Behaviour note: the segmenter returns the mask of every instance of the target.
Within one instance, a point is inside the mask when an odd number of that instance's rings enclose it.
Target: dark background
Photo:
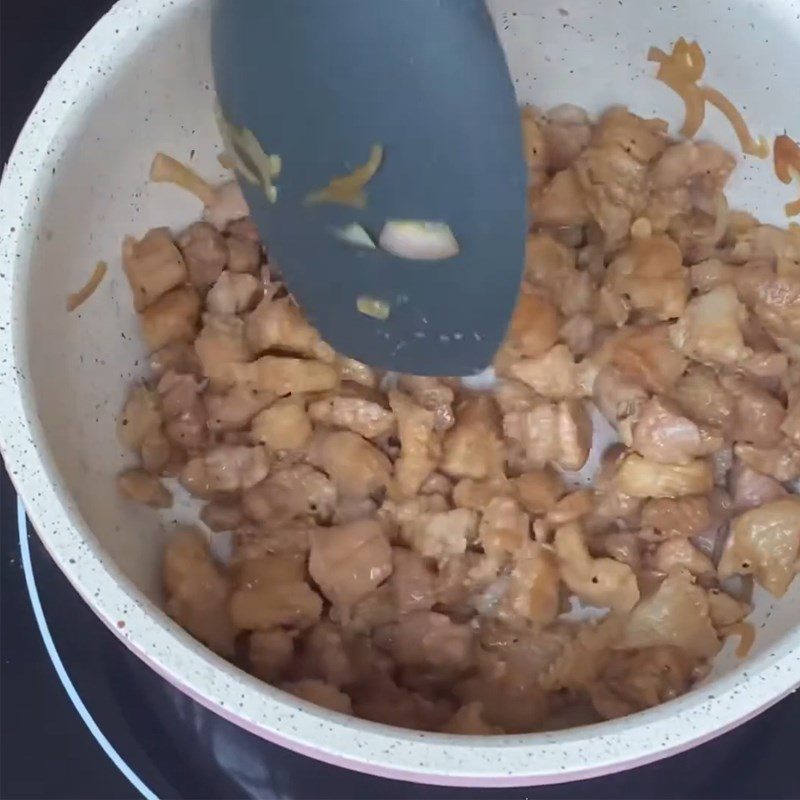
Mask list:
[[[160,797],[235,797],[247,794],[267,798],[509,798],[800,798],[800,694],[796,694],[754,721],[716,741],[653,766],[591,782],[538,789],[473,792],[381,781],[321,765],[255,739],[194,705],[139,664],[97,621],[72,591],[32,534],[30,544],[42,602],[58,649],[80,693],[103,731],[140,777]],[[137,793],[102,751],[73,708],[47,656],[33,616],[22,573],[16,523],[16,498],[7,477],[0,469],[0,530],[2,537],[0,623],[0,798],[84,799],[131,798]],[[49,78],[90,26],[111,4],[110,0],[0,0],[0,153],[5,164],[16,135]],[[252,780],[249,792],[241,789],[245,778]]]
[[[38,633],[22,576],[16,522],[16,497],[4,471],[0,467],[0,529],[2,533],[2,557],[0,565],[0,667],[0,798],[87,798],[127,798],[136,796],[128,782],[105,756],[73,708],[56,675]],[[47,82],[89,28],[112,4],[109,0],[0,0],[0,158],[5,165],[19,131]]]

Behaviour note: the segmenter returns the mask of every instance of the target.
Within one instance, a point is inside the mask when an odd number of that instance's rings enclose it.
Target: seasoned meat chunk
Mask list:
[[[252,421],[251,430],[252,441],[267,445],[272,451],[300,450],[310,441],[313,430],[312,425],[302,401],[290,397],[273,404],[256,414]]]
[[[324,595],[336,606],[350,608],[369,594],[392,574],[392,555],[391,548],[379,524],[373,521],[364,520],[345,525],[314,531],[311,538],[311,549],[309,563],[309,571],[313,579],[320,587]]]
[[[395,427],[395,418],[391,411],[378,403],[364,398],[338,396],[313,402],[309,405],[308,414],[312,422],[332,427],[346,428],[368,439],[374,439],[392,432]]]
[[[189,528],[176,532],[170,540],[166,548],[163,569],[163,582],[167,599],[166,606],[167,613],[203,643],[222,656],[231,657],[234,651],[235,627],[228,613],[228,600],[231,589],[228,579],[221,567],[214,562],[204,538],[197,530]]]
[[[499,413],[494,401],[488,397],[476,397],[464,401],[456,408],[456,424],[444,436],[441,469],[453,478],[469,478],[480,480],[499,475],[503,472],[504,455]]]
[[[391,479],[391,462],[379,449],[358,435],[348,431],[321,432],[315,438],[309,448],[309,461],[328,475],[342,496],[355,498],[368,496],[388,486]]]
[[[143,337],[150,351],[157,351],[174,342],[190,341],[195,337],[200,314],[200,299],[196,291],[189,287],[181,287],[170,290],[148,305],[142,312],[139,317]]]
[[[295,518],[315,517],[321,520],[330,520],[337,502],[337,491],[332,481],[321,472],[306,464],[298,464],[277,470],[264,480],[246,490],[241,498],[246,515],[255,521],[279,524]]]
[[[142,311],[169,291],[186,283],[188,276],[186,265],[167,228],[151,229],[139,242],[129,236],[124,239],[122,249],[123,267],[133,295],[134,308],[138,311]]]
[[[753,574],[758,582],[777,598],[785,593],[797,570],[798,558],[800,554],[800,497],[787,497],[778,499],[744,513],[733,522],[731,534],[719,565],[719,574],[721,578],[736,574]]]
[[[180,476],[181,482],[190,493],[198,497],[205,498],[218,493],[232,493],[255,486],[267,476],[270,464],[268,455],[262,447],[255,447],[220,445],[209,450],[203,455],[192,458],[183,469]]]
[[[630,566],[608,558],[592,558],[586,546],[580,527],[573,523],[558,529],[555,536],[555,549],[562,579],[567,586],[585,602],[618,611],[628,611],[635,606],[639,599],[639,590],[635,574]]]
[[[322,600],[311,588],[305,580],[304,556],[288,553],[277,555],[268,555],[243,561],[236,567],[234,577],[234,589],[229,602],[230,616],[237,629],[242,630],[266,632],[281,628],[304,629],[313,626],[319,619],[322,609]]]
[[[290,298],[272,299],[266,296],[246,320],[246,338],[255,354],[277,349],[320,360],[330,364],[334,359],[334,351],[321,340],[317,331],[305,319],[302,313]]]
[[[225,240],[220,232],[211,224],[204,222],[196,222],[179,235],[177,243],[182,253],[188,272],[190,282],[198,289],[202,289],[215,283],[220,277],[228,259],[228,250]]]

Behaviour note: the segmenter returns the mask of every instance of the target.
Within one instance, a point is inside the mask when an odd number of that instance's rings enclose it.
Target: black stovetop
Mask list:
[[[421,786],[377,779],[318,763],[252,736],[192,702],[141,664],[94,616],[67,583],[31,530],[19,533],[17,499],[5,473],[0,468],[0,531],[2,535],[2,590],[0,644],[0,798],[78,799],[151,797],[182,798],[468,798],[800,798],[800,770],[795,762],[800,731],[800,692],[793,695],[753,721],[715,741],[652,766],[593,781],[532,789],[464,790]],[[5,162],[18,130],[46,81],[93,21],[110,6],[110,0],[0,0],[2,123],[2,157]]]
[[[61,574],[32,530],[17,534],[18,505],[5,473],[1,474],[0,515],[2,526],[2,736],[0,740],[0,798],[69,798],[255,798],[274,799],[425,798],[800,798],[800,779],[796,762],[800,693],[794,694],[750,723],[692,751],[643,768],[600,779],[549,787],[491,790],[469,790],[422,786],[375,778],[315,762],[253,736],[202,707],[166,683],[128,651],[81,600]]]

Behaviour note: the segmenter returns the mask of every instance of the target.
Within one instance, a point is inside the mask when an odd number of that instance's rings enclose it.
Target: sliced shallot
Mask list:
[[[382,249],[396,256],[411,260],[443,260],[459,254],[459,245],[449,226],[445,223],[438,222],[407,220],[390,220],[385,225],[380,235],[379,244]]]

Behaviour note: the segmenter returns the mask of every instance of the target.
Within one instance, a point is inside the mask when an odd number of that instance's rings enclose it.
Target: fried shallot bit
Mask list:
[[[777,177],[785,184],[791,183],[793,172],[796,179],[800,182],[800,145],[786,134],[781,134],[775,138],[773,149],[774,157],[774,166]],[[800,198],[799,200],[786,204],[785,209],[786,216],[793,216],[800,215]]]
[[[679,95],[686,105],[686,117],[680,133],[684,136],[691,139],[699,130],[705,118],[705,103],[709,102],[721,111],[729,120],[738,138],[744,153],[765,159],[769,154],[769,146],[763,137],[757,143],[753,138],[741,114],[724,94],[710,87],[701,87],[696,84],[703,76],[706,64],[705,56],[697,42],[688,43],[682,36],[675,43],[671,54],[666,54],[658,48],[651,47],[647,59],[660,64],[656,77]]]
[[[310,205],[321,203],[331,203],[349,206],[360,209],[365,208],[367,203],[366,187],[379,170],[384,156],[384,149],[382,145],[376,144],[372,146],[368,161],[363,165],[356,168],[348,175],[331,179],[326,187],[309,193],[306,197],[305,204]]]
[[[216,199],[216,191],[212,186],[189,167],[172,157],[160,152],[153,159],[150,170],[149,179],[156,183],[171,183],[193,194],[207,207],[212,205]]]
[[[703,94],[706,100],[722,112],[729,120],[739,140],[743,153],[765,160],[769,155],[769,144],[763,136],[757,141],[753,138],[745,121],[740,112],[726,96],[717,90],[710,87],[704,87]]]
[[[774,167],[776,175],[784,184],[789,184],[792,180],[792,170],[800,174],[800,144],[785,133],[776,137],[773,149],[774,163]]]
[[[78,291],[69,295],[67,299],[66,308],[68,312],[73,312],[84,303],[92,296],[99,286],[107,272],[107,264],[103,261],[99,261],[86,284]]]
[[[685,137],[692,138],[699,130],[704,120],[705,112],[705,105],[702,92],[696,84],[703,76],[706,64],[705,56],[697,42],[689,43],[681,36],[673,46],[672,53],[668,54],[656,47],[651,47],[648,53],[648,61],[659,63],[656,77],[679,95],[686,105],[686,116],[680,132]]]

